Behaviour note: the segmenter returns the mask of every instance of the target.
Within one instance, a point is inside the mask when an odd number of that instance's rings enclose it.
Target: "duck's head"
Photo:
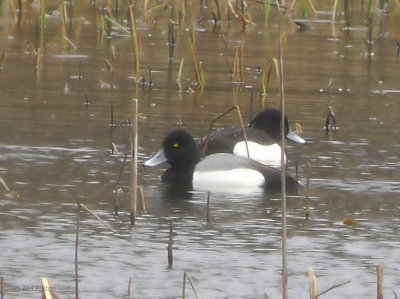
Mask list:
[[[267,133],[276,140],[279,140],[281,135],[280,133],[281,111],[277,109],[273,108],[268,109],[264,110],[257,114],[252,120],[249,125],[250,127],[258,129],[263,131]],[[284,121],[285,137],[294,142],[301,144],[305,144],[307,142],[290,129],[288,119],[285,115]]]
[[[162,147],[157,154],[150,159],[145,162],[143,166],[156,166],[164,162],[168,162],[172,167],[183,168],[193,167],[200,159],[200,152],[199,147],[192,136],[185,130],[181,129],[177,129],[170,132],[163,140]]]

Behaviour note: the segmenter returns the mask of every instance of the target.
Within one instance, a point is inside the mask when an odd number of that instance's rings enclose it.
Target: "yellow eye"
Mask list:
[[[174,143],[173,146],[174,148],[178,148],[179,147],[179,143]]]

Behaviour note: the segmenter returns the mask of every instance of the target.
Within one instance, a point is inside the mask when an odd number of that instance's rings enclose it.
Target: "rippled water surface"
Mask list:
[[[266,27],[264,5],[249,2],[246,17],[251,20],[244,32],[226,4],[221,9],[221,26],[214,30],[212,12],[216,13],[215,3],[190,3],[183,27],[174,26],[175,45],[173,58],[169,60],[168,29],[171,7],[162,5],[145,13],[143,9],[137,9],[137,24],[141,45],[140,56],[142,83],[137,87],[130,35],[114,25],[108,38],[102,32],[107,4],[98,2],[96,8],[82,2],[67,10],[67,16],[73,15],[72,22],[67,22],[67,35],[77,48],[69,47],[63,38],[62,8],[48,0],[42,67],[37,69],[36,51],[39,43],[40,12],[33,6],[25,9],[19,22],[7,0],[0,3],[0,52],[4,53],[0,74],[0,174],[10,188],[21,196],[18,200],[10,198],[5,189],[0,196],[0,275],[3,279],[5,298],[37,298],[40,294],[40,278],[47,277],[59,298],[75,298],[74,270],[77,201],[83,203],[116,231],[110,230],[87,212],[80,212],[79,257],[79,294],[86,298],[126,298],[130,277],[132,298],[176,298],[182,295],[183,273],[188,273],[200,298],[281,298],[281,203],[278,194],[211,194],[210,223],[206,221],[206,194],[198,192],[174,193],[159,181],[166,166],[154,169],[139,168],[139,184],[143,186],[148,212],[138,216],[135,227],[129,225],[129,166],[122,170],[118,190],[119,216],[113,214],[119,173],[130,144],[129,119],[133,119],[134,107],[132,99],[137,99],[139,107],[139,165],[157,151],[165,134],[173,128],[184,127],[198,137],[206,135],[210,119],[234,105],[239,105],[246,120],[265,107],[279,107],[277,78],[272,74],[268,95],[260,96],[262,75],[269,59],[278,56],[278,20],[276,8],[272,8]],[[303,184],[307,162],[311,165],[310,193],[311,220],[305,221],[305,189],[287,199],[289,296],[295,298],[309,298],[307,270],[311,266],[317,275],[319,292],[346,281],[350,282],[325,294],[324,298],[374,298],[376,290],[376,265],[384,265],[385,298],[400,293],[398,270],[400,263],[399,99],[399,58],[398,49],[400,18],[398,5],[392,1],[387,11],[375,8],[371,34],[373,42],[368,42],[369,31],[365,24],[366,7],[353,3],[350,28],[346,28],[345,17],[338,12],[334,23],[327,1],[319,1],[317,16],[306,14],[308,29],[301,31],[288,21],[281,24],[286,36],[283,44],[286,109],[292,126],[301,124],[302,134],[309,142],[303,146],[288,143],[289,172],[294,173],[296,163]],[[194,35],[194,51],[205,72],[206,85],[202,88],[193,87],[194,71],[189,40]],[[239,43],[243,45],[243,85],[229,75]],[[328,102],[333,106],[339,129],[326,135],[324,129]],[[174,228],[174,265],[168,268],[167,253],[168,236],[171,220]],[[235,115],[229,115],[215,125],[221,127],[236,124]],[[355,218],[359,224],[347,226],[342,223],[345,217]],[[110,129],[110,107],[112,103],[115,126]],[[293,14],[296,19],[301,19],[301,8],[296,6]],[[127,8],[122,6],[119,15],[126,19]],[[175,20],[182,5],[175,4]],[[110,152],[112,141],[120,152]],[[190,299],[195,296],[188,286],[186,292]],[[177,79],[183,57],[181,80]]]

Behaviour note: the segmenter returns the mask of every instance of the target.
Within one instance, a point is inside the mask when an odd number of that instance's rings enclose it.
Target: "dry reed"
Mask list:
[[[306,220],[309,220],[310,218],[310,202],[309,193],[310,181],[310,177],[311,167],[310,162],[307,162],[306,171],[306,177],[307,181],[306,186]]]
[[[131,226],[135,224],[137,209],[137,166],[138,144],[138,103],[137,99],[133,99],[134,105],[133,125],[131,132],[131,188],[130,211],[130,220]]]
[[[169,236],[167,249],[168,259],[168,265],[169,267],[173,267],[173,249],[174,239],[173,224],[172,219],[169,224]]]
[[[383,265],[378,265],[377,267],[376,265],[377,277],[377,299],[382,299],[384,298],[383,293],[384,288],[383,287],[383,279],[384,269]]]
[[[235,106],[227,110],[211,120],[208,131],[207,135],[205,138],[204,144],[202,150],[201,155],[203,158],[205,154],[207,149],[208,144],[210,140],[210,136],[214,123],[219,119],[223,117],[230,112],[236,110],[237,114],[241,129],[242,129],[243,135],[245,141],[247,153],[247,156],[250,157],[248,146],[247,137],[247,135],[244,127],[243,120],[240,110],[239,106]]]
[[[193,283],[191,279],[187,273],[185,272],[184,271],[183,282],[182,295],[182,299],[185,299],[186,297],[186,281],[188,281],[191,287],[196,299],[198,299],[200,298],[197,293]]]

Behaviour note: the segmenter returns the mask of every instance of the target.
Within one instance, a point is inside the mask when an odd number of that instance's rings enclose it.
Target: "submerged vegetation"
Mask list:
[[[214,69],[214,56],[226,56],[226,77],[233,91],[246,89],[248,84],[258,95],[261,108],[272,99],[276,101],[276,93],[280,96],[279,106],[284,114],[285,104],[284,65],[288,32],[306,30],[317,20],[332,23],[332,38],[337,37],[337,29],[348,31],[359,25],[365,30],[366,56],[373,56],[374,22],[392,9],[399,9],[400,1],[392,0],[368,1],[315,1],[309,0],[275,1],[271,0],[257,1],[201,1],[194,3],[187,0],[157,1],[140,0],[136,1],[51,1],[47,0],[21,1],[0,1],[0,70],[5,75],[13,70],[7,69],[7,60],[14,50],[9,48],[11,36],[19,36],[16,32],[35,23],[32,36],[26,37],[25,53],[36,57],[32,64],[37,82],[42,82],[43,74],[49,66],[45,58],[57,48],[65,55],[86,55],[84,32],[90,26],[94,40],[106,49],[102,58],[107,79],[99,80],[98,87],[105,92],[116,90],[115,76],[119,74],[118,64],[130,63],[130,73],[121,75],[134,82],[128,87],[131,92],[130,106],[134,112],[128,121],[115,124],[113,103],[106,103],[111,106],[110,137],[110,155],[122,160],[116,186],[114,212],[118,218],[120,182],[127,161],[130,156],[130,185],[131,195],[129,224],[135,225],[137,214],[147,212],[142,186],[138,186],[138,143],[141,137],[139,127],[141,98],[145,92],[151,93],[152,86],[159,83],[153,75],[153,47],[160,47],[166,62],[160,69],[172,69],[178,90],[188,94],[202,94],[208,87],[213,85],[211,73]],[[246,37],[257,25],[255,19],[264,21],[261,27],[269,50],[260,57],[256,75],[247,70],[252,67],[246,63]],[[78,251],[80,224],[80,215],[82,208],[103,222],[99,217],[79,201],[76,216],[75,281],[75,297],[79,298],[78,285]],[[326,123],[321,123],[328,136],[338,130],[336,115],[330,97],[332,78],[329,79]],[[130,149],[121,154],[114,140],[115,131],[129,128]],[[312,174],[312,166],[309,161],[305,166],[307,179],[305,221],[312,219],[310,196],[310,178]],[[167,265],[173,269],[174,224],[172,219],[169,223],[169,234],[167,244]],[[348,282],[336,285],[318,294],[315,275],[310,267],[310,298],[315,298]],[[215,44],[208,44],[209,53],[202,53],[201,39],[197,37],[205,31],[215,33]],[[186,281],[191,285],[195,298],[199,296],[189,275],[184,272],[182,298],[185,297]],[[165,44],[155,44],[152,40],[153,31],[146,32],[150,28],[163,33]],[[383,297],[383,268],[378,266],[378,298]],[[236,105],[210,122],[209,132],[215,120],[236,108],[241,127],[245,130],[239,107]],[[87,110],[90,103],[86,84],[82,83],[85,91],[80,94]],[[358,221],[344,216],[344,225],[359,225]],[[18,193],[11,191],[0,176],[3,185],[13,198],[19,198]],[[210,225],[210,194],[208,194],[207,207],[207,225]],[[90,80],[79,70],[78,81]],[[42,290],[50,289],[48,281],[44,278]],[[55,297],[53,292],[47,292],[43,298]],[[129,279],[128,297],[130,293],[131,278]],[[282,277],[283,284],[287,283],[287,277]],[[68,81],[63,91],[68,92]],[[3,278],[0,289],[3,295]]]

